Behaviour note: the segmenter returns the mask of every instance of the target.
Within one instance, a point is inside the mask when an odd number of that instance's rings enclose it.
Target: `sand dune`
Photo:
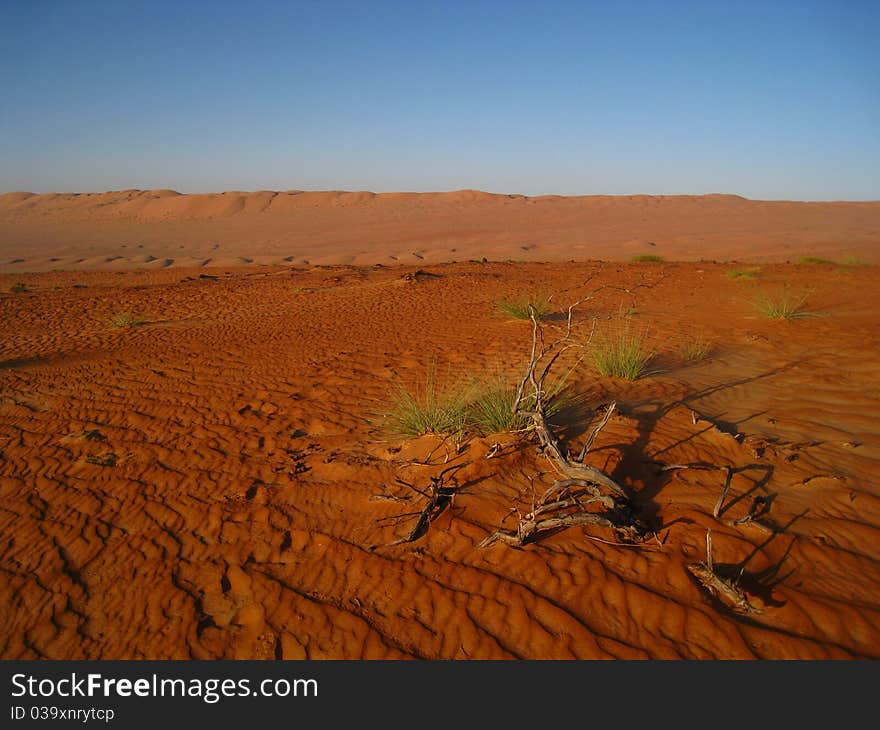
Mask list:
[[[700,225],[745,253],[772,219],[781,251],[784,226],[809,225],[817,251],[846,220],[870,242],[876,234],[877,206],[839,206],[756,203],[733,198],[534,200],[462,193],[430,197],[339,194],[184,196],[162,191],[101,196],[6,196],[3,203],[5,255],[12,257],[10,231],[124,232],[132,249],[144,234],[155,238],[142,252],[78,254],[83,271],[0,275],[0,655],[4,658],[827,658],[880,657],[880,370],[878,364],[880,291],[874,269],[763,265],[754,280],[733,279],[717,264],[428,263],[452,245],[436,221],[457,225],[458,249],[474,257],[525,240],[543,256],[555,240],[584,241],[586,256],[602,238],[583,221],[599,220],[628,241],[635,235],[613,224],[642,208],[659,253],[694,251]],[[627,321],[647,333],[658,354],[647,377],[631,382],[598,376],[589,361],[565,361],[584,400],[559,426],[566,443],[579,447],[596,421],[600,404],[616,398],[619,407],[588,457],[626,486],[658,537],[638,545],[618,545],[606,528],[569,528],[523,549],[477,545],[530,499],[528,475],[539,489],[554,479],[553,469],[532,443],[509,434],[446,440],[392,436],[382,426],[393,382],[419,383],[431,366],[441,377],[519,373],[530,343],[530,325],[498,315],[499,298],[551,292],[558,307],[606,284],[574,317],[578,335]],[[417,266],[256,267],[266,231],[291,227],[294,241],[338,216],[345,218],[313,251],[345,248],[344,230],[372,241],[399,222],[402,239],[429,228],[438,238],[385,251],[425,251]],[[395,480],[424,485],[450,464],[460,464],[459,493],[416,542],[394,545],[412,529],[412,519],[386,519],[419,509],[422,498]],[[706,529],[712,529],[715,564],[734,574],[758,614],[740,617],[706,594],[686,568],[705,557]],[[811,292],[812,318],[778,322],[758,317],[749,300],[784,284]],[[204,255],[175,248],[186,236],[213,242],[212,232],[261,228],[248,239],[250,248],[211,254],[213,269],[174,267]],[[724,483],[723,472],[662,466],[700,463],[732,468],[731,490],[717,519],[711,515]],[[683,362],[678,346],[696,333],[714,344],[705,361]],[[658,241],[653,223],[686,214],[690,233]],[[141,314],[145,324],[114,330],[107,319],[121,311]],[[758,520],[742,521],[758,503],[767,507]],[[96,271],[135,262],[143,271]],[[552,228],[543,244],[534,238],[542,225]],[[292,257],[317,255],[277,245]],[[9,293],[19,280],[29,291]]]
[[[760,261],[784,261],[806,255],[823,256],[845,254],[880,263],[880,203],[755,201],[729,195],[681,196],[587,196],[583,197],[502,195],[469,190],[446,193],[403,193],[270,191],[183,195],[171,190],[132,190],[93,194],[49,194],[11,193],[0,195],[0,271],[44,271],[54,269],[115,269],[236,265],[243,263],[286,264],[382,264],[435,263],[476,259],[542,261],[625,260],[644,252],[678,260],[745,259]]]

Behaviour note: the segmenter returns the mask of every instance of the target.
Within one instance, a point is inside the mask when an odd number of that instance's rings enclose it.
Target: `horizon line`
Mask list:
[[[445,190],[388,190],[348,189],[311,189],[299,188],[281,189],[259,188],[250,190],[236,189],[190,192],[182,192],[173,188],[124,188],[103,190],[34,192],[30,190],[10,190],[0,193],[0,197],[10,195],[44,196],[51,195],[103,195],[115,193],[138,193],[161,192],[178,196],[199,195],[223,195],[228,194],[251,195],[263,193],[282,194],[324,193],[347,194],[362,194],[375,196],[390,195],[449,195],[457,193],[473,193],[494,197],[533,199],[564,198],[634,198],[638,197],[653,198],[733,198],[749,202],[829,203],[880,203],[880,199],[843,199],[752,198],[736,193],[711,192],[707,193],[545,193],[533,195],[518,193],[506,193],[483,190],[476,188],[460,188]]]

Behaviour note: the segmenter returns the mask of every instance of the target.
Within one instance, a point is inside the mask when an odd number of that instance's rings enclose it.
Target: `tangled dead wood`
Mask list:
[[[706,549],[707,557],[704,563],[691,564],[686,567],[708,593],[734,612],[742,615],[761,614],[762,610],[751,604],[742,590],[738,587],[737,582],[721,576],[717,571],[713,563],[712,550],[711,530],[707,530],[706,541]]]
[[[417,518],[413,528],[406,536],[391,543],[392,546],[415,541],[426,532],[431,522],[439,516],[453,501],[459,486],[457,481],[454,477],[454,472],[468,465],[469,461],[448,467],[435,476],[429,477],[429,483],[426,489],[421,489],[410,483],[398,478],[397,482],[427,499],[421,511],[406,513],[385,518],[379,521],[389,521],[397,523],[413,517]],[[447,476],[453,474],[451,479],[447,482]]]
[[[634,543],[643,537],[644,529],[629,505],[612,496],[604,495],[596,485],[584,479],[567,479],[555,482],[538,500],[533,499],[532,510],[523,515],[515,508],[508,516],[516,514],[518,518],[517,526],[513,532],[496,531],[480,543],[479,547],[485,547],[497,541],[516,546],[521,546],[557,531],[574,526],[596,525],[612,528],[619,539]],[[591,511],[587,508],[596,505],[605,508],[600,512]]]
[[[513,531],[499,530],[481,542],[480,547],[500,541],[510,545],[521,546],[559,530],[578,525],[597,525],[612,528],[620,539],[631,541],[643,540],[648,531],[638,518],[630,503],[627,491],[607,474],[584,462],[598,434],[608,423],[616,408],[616,403],[612,402],[576,457],[563,447],[547,420],[547,379],[561,355],[572,348],[585,346],[572,340],[572,315],[575,307],[592,297],[586,297],[568,308],[564,334],[549,344],[536,312],[531,312],[532,330],[531,350],[526,370],[519,384],[513,406],[514,415],[527,417],[543,452],[564,479],[556,481],[536,502],[533,495],[532,510],[522,515],[516,507],[509,514],[518,514],[518,523]],[[603,507],[604,511],[594,511],[596,506]]]

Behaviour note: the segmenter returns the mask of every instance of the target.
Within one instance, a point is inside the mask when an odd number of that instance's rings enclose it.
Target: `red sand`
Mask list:
[[[102,196],[3,197],[2,249],[7,268],[46,268],[82,257],[78,267],[132,266],[148,255],[177,264],[204,258],[402,259],[418,251],[435,277],[404,277],[416,267],[264,267],[0,274],[0,657],[8,658],[510,658],[829,658],[880,657],[880,326],[880,289],[874,267],[763,265],[754,280],[730,279],[721,264],[427,264],[438,258],[620,256],[649,250],[672,258],[856,253],[870,260],[878,234],[878,205],[759,203],[734,198],[524,199],[466,193],[432,196],[380,196],[345,194],[178,196],[171,193],[127,193]],[[570,380],[585,396],[581,415],[566,421],[565,441],[577,449],[594,422],[594,408],[614,398],[620,407],[588,458],[634,492],[636,505],[659,538],[636,546],[616,546],[606,528],[570,528],[523,549],[476,545],[501,525],[513,505],[528,506],[530,476],[539,490],[555,478],[550,464],[529,442],[512,435],[467,438],[458,455],[451,440],[394,438],[381,428],[393,382],[417,383],[432,362],[443,379],[522,371],[530,341],[529,323],[500,317],[495,302],[505,297],[546,292],[561,307],[602,283],[632,289],[638,283],[650,284],[631,295],[609,288],[577,310],[575,335],[628,322],[647,333],[658,354],[647,377],[631,382],[598,376],[588,359],[576,366]],[[399,477],[424,487],[445,462],[471,462],[458,474],[462,490],[419,541],[393,546],[413,525],[379,519],[419,509],[422,499],[396,482]],[[716,566],[742,569],[741,588],[762,614],[740,617],[707,596],[686,569],[704,558],[706,529],[712,529]],[[812,292],[807,305],[821,316],[779,322],[759,317],[749,300],[785,285]],[[706,463],[737,468],[720,518],[711,515],[725,480],[718,471],[659,471],[658,464]],[[705,361],[683,362],[678,346],[696,334],[714,343]],[[143,326],[113,329],[107,319],[123,310],[145,316]],[[759,524],[738,524],[757,496],[771,505]],[[10,293],[17,281],[30,291]]]
[[[467,190],[449,193],[269,192],[182,195],[170,190],[146,191],[133,190],[98,194],[49,194],[11,193],[0,196],[0,272],[109,268],[117,269],[268,264],[382,264],[464,261],[478,259],[526,261],[627,260],[637,254],[652,254],[675,260],[736,259],[783,261],[809,255],[830,257],[849,255],[880,264],[880,203],[754,201],[730,195],[682,196],[593,196],[583,197],[499,195]]]

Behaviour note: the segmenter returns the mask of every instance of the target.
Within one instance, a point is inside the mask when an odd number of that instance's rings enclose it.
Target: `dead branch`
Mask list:
[[[514,531],[499,530],[482,541],[478,547],[485,547],[499,541],[515,546],[522,546],[540,539],[551,533],[573,526],[597,525],[613,529],[621,539],[632,542],[642,539],[646,531],[625,503],[601,492],[597,485],[588,480],[578,479],[557,480],[537,501],[533,495],[531,511],[523,516],[516,507],[507,515],[516,514],[520,517]],[[587,511],[591,505],[598,505],[604,508],[603,512]]]
[[[720,514],[723,503],[727,496],[731,487],[734,469],[730,467],[726,467],[726,479],[724,487],[720,496],[713,510],[713,517],[718,518]]]
[[[706,542],[707,555],[705,563],[692,564],[687,566],[688,570],[709,594],[734,612],[743,615],[764,613],[761,609],[754,606],[750,603],[741,589],[732,581],[719,575],[715,569],[712,556],[711,530],[707,530]]]
[[[488,460],[496,457],[503,448],[500,443],[494,443],[489,451],[484,458]]]
[[[519,385],[513,407],[515,414],[528,417],[542,449],[561,474],[568,478],[591,481],[619,497],[626,498],[626,492],[619,484],[598,469],[583,463],[589,449],[582,449],[581,454],[577,460],[568,457],[547,422],[545,408],[545,380],[561,354],[577,345],[571,341],[572,313],[575,306],[591,297],[586,297],[568,308],[566,333],[548,346],[545,342],[543,329],[536,316],[532,313],[532,340],[530,356],[525,373]],[[611,403],[606,412],[608,420],[616,407],[616,403]],[[526,387],[531,384],[531,393],[526,397]],[[599,424],[598,430],[605,426],[606,421]],[[529,409],[525,405],[526,401],[530,403]]]
[[[755,524],[766,528],[767,526],[757,522],[762,517],[769,513],[771,505],[771,500],[766,497],[760,496],[756,496],[753,500],[748,513],[744,516],[734,521],[733,525],[750,524]]]
[[[425,489],[421,489],[401,479],[397,479],[398,483],[409,488],[426,499],[425,505],[420,511],[380,518],[379,522],[390,521],[397,523],[416,516],[416,521],[412,529],[406,536],[391,543],[392,546],[415,541],[426,532],[431,522],[435,519],[452,503],[459,487],[454,475],[448,484],[446,480],[447,476],[471,463],[466,462],[448,467],[435,476],[429,478],[429,484]]]
[[[659,472],[663,472],[679,470],[724,470],[729,467],[710,464],[696,463],[698,464],[664,464],[663,462],[654,460],[647,463],[652,463],[660,467]]]
[[[605,427],[616,409],[616,402],[611,402],[606,408],[602,419],[598,425],[592,430],[577,459],[577,462],[582,463],[587,454],[592,447],[593,443],[601,430]]]
[[[733,475],[741,470],[733,467],[699,463],[693,464],[671,464],[667,465],[657,461],[650,462],[660,466],[660,473],[665,472],[679,470],[690,470],[725,471],[726,474],[725,481],[722,491],[713,509],[713,517],[717,519],[721,513],[724,502],[731,488]],[[754,517],[751,516],[746,519],[737,520],[734,524],[750,520]]]
[[[522,546],[562,529],[574,526],[600,526],[612,529],[623,544],[642,541],[649,532],[637,517],[624,488],[601,470],[584,462],[601,430],[606,427],[616,410],[616,402],[609,404],[576,458],[564,449],[546,418],[546,380],[561,356],[570,349],[586,346],[572,341],[573,312],[578,305],[592,298],[603,286],[568,307],[564,332],[552,342],[547,342],[544,329],[535,312],[531,312],[532,336],[529,357],[525,371],[519,382],[512,408],[515,415],[526,417],[530,423],[529,430],[536,435],[541,449],[561,477],[539,499],[535,498],[533,486],[531,511],[523,515],[515,506],[504,520],[514,514],[519,518],[513,531],[498,530],[482,541],[480,548],[498,541],[515,546]]]

